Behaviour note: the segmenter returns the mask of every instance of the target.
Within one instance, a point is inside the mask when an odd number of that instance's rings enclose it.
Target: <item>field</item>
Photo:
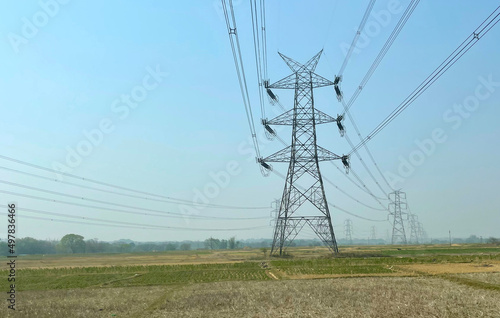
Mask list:
[[[340,256],[332,258],[324,248],[292,248],[288,258],[270,258],[257,249],[247,249],[231,251],[179,251],[159,253],[129,254],[39,255],[19,257],[16,283],[17,293],[17,309],[14,315],[4,302],[1,317],[259,317],[500,317],[500,248],[486,245],[464,245],[456,246],[364,246],[343,248]],[[3,269],[1,276],[6,277],[8,272]],[[7,284],[3,283],[3,289],[7,292]]]

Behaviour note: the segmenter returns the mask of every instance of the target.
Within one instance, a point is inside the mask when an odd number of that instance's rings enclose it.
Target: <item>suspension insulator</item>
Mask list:
[[[265,132],[264,130],[267,139],[270,140],[274,140],[276,134],[275,130],[270,127],[266,119],[262,119],[262,123],[265,129]]]
[[[277,96],[273,93],[271,89],[267,88],[266,89],[267,93],[269,97],[272,102],[278,102],[279,100]]]
[[[272,171],[272,166],[264,162],[262,158],[258,158],[257,160],[260,165],[260,169],[263,176],[265,177],[269,176],[271,171]]]
[[[338,85],[334,85],[334,87],[337,97],[337,98],[340,102],[342,99],[342,93]]]
[[[343,137],[345,133],[345,129],[342,123],[343,117],[342,115],[338,115],[336,121],[341,137]]]
[[[339,86],[338,85],[342,80],[342,76],[335,76],[334,83],[335,86]]]
[[[263,168],[269,171],[272,171],[272,166],[263,161],[263,159],[262,158],[258,158],[257,161]]]
[[[341,160],[346,170],[346,174],[350,173],[349,172],[350,164],[349,156],[347,155],[343,155],[341,158]]]

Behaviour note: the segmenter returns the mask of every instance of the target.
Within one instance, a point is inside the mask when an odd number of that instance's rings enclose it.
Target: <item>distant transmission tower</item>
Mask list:
[[[421,222],[418,222],[417,224],[418,232],[418,236],[420,239],[420,243],[424,243],[428,242],[428,239],[426,231],[425,231]]]
[[[353,244],[352,237],[353,227],[352,222],[350,219],[346,219],[344,223],[344,227],[345,239],[347,243],[347,244],[351,245]]]
[[[348,169],[348,156],[341,157],[317,145],[316,132],[316,124],[337,122],[338,120],[316,109],[314,105],[313,92],[314,88],[334,85],[334,83],[314,73],[322,52],[321,51],[303,65],[294,60],[279,53],[293,73],[271,85],[266,82],[266,87],[269,95],[270,89],[295,89],[294,108],[270,120],[264,118],[262,122],[266,130],[271,131],[270,125],[292,125],[292,138],[291,145],[264,159],[258,158],[259,163],[267,170],[271,170],[270,162],[288,162],[289,166],[275,229],[271,253],[283,255],[284,251],[298,234],[305,224],[309,225],[326,246],[334,253],[338,253],[338,249],[318,162],[340,159]]]
[[[370,236],[370,240],[372,241],[376,240],[376,227],[374,226],[371,227]]]
[[[409,213],[408,215],[408,219],[410,227],[410,237],[409,242],[412,244],[419,244],[420,242],[419,227],[418,223],[419,224],[417,215],[413,214],[414,213]]]
[[[389,204],[389,209],[390,215],[393,219],[392,244],[407,244],[407,241],[404,227],[403,218],[403,214],[406,214],[407,205],[406,202],[406,193],[397,190],[389,194],[389,198],[391,202]]]
[[[274,226],[276,221],[279,209],[280,204],[280,200],[278,199],[276,199],[271,202],[271,207],[272,209],[270,213],[270,217],[271,217],[270,221],[270,225]]]

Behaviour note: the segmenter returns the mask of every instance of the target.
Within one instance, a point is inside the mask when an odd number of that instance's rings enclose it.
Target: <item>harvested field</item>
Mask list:
[[[242,282],[238,281],[166,286],[90,289],[80,289],[49,291],[32,291],[24,292],[19,295],[23,305],[15,317],[108,317],[112,315],[125,317],[347,317],[395,318],[403,317],[499,317],[500,310],[499,293],[466,286],[438,278],[428,277],[386,277],[378,278],[360,278],[276,281]]]

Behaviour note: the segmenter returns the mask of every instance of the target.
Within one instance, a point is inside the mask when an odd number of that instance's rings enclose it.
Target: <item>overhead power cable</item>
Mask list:
[[[333,186],[339,191],[351,199],[360,204],[370,209],[381,211],[386,211],[387,209],[385,208],[381,208],[383,209],[373,207],[362,202],[351,195],[344,190],[340,188],[330,180],[330,179],[323,175],[323,179]]]
[[[374,137],[409,106],[424,92],[451,67],[467,52],[486,34],[497,24],[500,19],[500,6],[499,6],[480,24],[478,28],[461,43],[429,76],[393,111],[368,135],[355,147],[351,150],[350,154],[356,151]]]
[[[354,213],[350,212],[349,211],[339,207],[329,202],[328,201],[328,205],[334,208],[352,216],[369,221],[378,222],[383,222],[386,220],[377,220],[364,217]],[[275,174],[284,180],[286,180],[286,177],[280,173],[275,170],[273,170],[274,174]],[[305,189],[301,187],[301,190],[304,191]]]
[[[160,210],[150,209],[143,207],[110,203],[105,201],[86,198],[57,192],[23,185],[4,181],[0,181],[0,183],[8,184],[24,188],[42,192],[49,193],[72,198],[84,201],[92,202],[133,209],[135,211],[131,213],[137,214],[159,216],[158,214],[154,215],[143,212],[141,211],[147,211],[161,213],[163,217],[191,218],[210,219],[232,219],[236,220],[247,219],[262,219],[260,218],[255,218],[223,217],[186,214]],[[2,190],[0,190],[0,193],[15,195],[38,200],[71,205],[90,208],[120,212],[127,213],[132,212],[125,210],[95,206],[58,200],[39,197],[25,194]]]
[[[0,159],[6,160],[12,162],[33,168],[53,173],[57,175],[68,177],[82,181],[116,189],[158,198],[161,198],[165,200],[164,202],[178,203],[182,203],[188,205],[193,205],[207,207],[236,209],[244,207],[237,207],[228,205],[206,204],[198,204],[188,200],[180,199],[139,190],[134,189],[113,184],[89,178],[87,178],[64,172],[48,168],[38,165],[2,155],[0,155]],[[267,209],[270,207],[248,207],[248,209]],[[111,193],[109,191],[103,190],[97,190],[100,191]],[[145,198],[143,199],[157,201],[150,198]],[[120,194],[116,192],[112,193],[122,195],[128,195],[126,194]],[[54,181],[64,183],[57,179]]]
[[[340,97],[345,112],[341,115],[343,119],[346,114],[353,126],[360,141],[362,141],[363,138],[357,125],[352,115],[349,110],[350,107],[359,95],[361,91],[368,81],[390,48],[404,26],[412,14],[419,2],[419,0],[412,0],[408,6],[381,50],[375,60],[366,74],[348,103],[346,104],[341,94]],[[391,190],[393,190],[387,179],[380,169],[380,168],[367,145],[365,145],[365,149],[371,161],[374,165],[387,186]],[[356,151],[354,152],[374,181],[383,193],[387,196],[387,192],[384,191],[379,183],[375,178],[362,159],[359,153]],[[346,138],[352,148],[354,147],[346,133],[345,132]]]
[[[348,111],[363,89],[367,83],[394,42],[405,25],[415,9],[419,3],[420,0],[412,0],[407,7],[394,29],[377,56],[369,69],[360,83],[357,89],[348,102],[344,114]]]
[[[44,218],[35,216],[31,216],[23,214],[23,215],[17,217],[38,220],[55,222],[66,223],[70,223],[84,225],[104,226],[107,228],[113,227],[118,228],[139,229],[142,230],[160,230],[165,231],[164,228],[153,227],[147,226],[136,226],[122,225],[112,224],[94,223],[78,221],[65,220],[52,218]],[[254,227],[231,229],[180,229],[172,228],[168,230],[174,230],[188,231],[186,230],[208,232],[213,231],[217,232],[228,231],[253,231],[267,228],[267,226],[257,226],[259,227]],[[0,213],[2,215],[7,215],[7,213]]]
[[[166,230],[194,231],[219,231],[254,230],[260,228],[268,228],[261,226],[257,227],[253,227],[232,229],[220,229],[198,228],[180,227],[148,224],[144,224],[133,222],[128,222],[108,220],[83,216],[72,215],[61,213],[51,212],[42,210],[34,209],[30,209],[22,207],[16,210],[39,214],[50,215],[68,218],[73,219],[93,221],[106,223],[108,224],[100,224],[103,225],[118,225],[136,228],[144,228]],[[79,224],[91,225],[90,223],[84,222],[80,222]],[[0,205],[1,208],[7,208],[7,205]],[[21,218],[25,216],[24,214],[21,214]]]
[[[257,4],[257,0],[250,0],[252,27],[254,50],[256,69],[258,84],[259,98],[261,110],[261,118],[266,118],[265,112],[263,80],[264,80],[263,73],[263,52],[264,48],[261,42],[261,38],[259,30],[259,24]]]
[[[227,28],[231,46],[234,61],[241,92],[246,113],[248,123],[256,155],[257,158],[261,158],[260,151],[255,128],[252,109],[247,85],[242,56],[237,31],[236,20],[233,9],[232,0],[221,0],[225,18]],[[228,6],[226,2],[229,2],[229,11]]]
[[[361,21],[357,31],[354,37],[347,53],[342,64],[337,76],[340,77],[342,76],[345,69],[352,54],[354,49],[368,19],[371,12],[376,1],[377,0],[370,0],[370,1]]]
[[[365,192],[369,194],[376,200],[377,200],[382,207],[382,209],[372,207],[364,203],[350,195],[344,190],[339,187],[326,177],[323,175],[323,179],[329,183],[341,192],[351,199],[370,209],[382,211],[386,211],[388,209],[378,200],[384,198],[379,198],[374,195],[362,182],[363,181],[359,180],[364,187],[364,189],[351,179],[339,168],[335,165],[333,161],[330,161],[337,169],[359,188]],[[277,139],[285,146],[287,146],[287,144],[277,133],[276,135]]]
[[[35,174],[0,166],[0,169],[37,178],[50,181],[73,186],[85,189],[93,190],[106,193],[114,194],[131,198],[143,199],[145,200],[158,202],[173,203],[179,204],[179,202],[172,202],[168,200],[151,198],[129,194],[126,194],[114,191],[88,186],[83,185],[62,180],[55,178],[46,177]],[[250,207],[238,206],[216,205],[206,205],[202,203],[191,202],[189,203],[184,203],[182,204],[211,209],[240,209],[244,210],[259,209],[267,209],[270,207]]]
[[[387,200],[387,198],[381,197],[374,195],[372,191],[370,191],[364,183],[360,180],[358,180],[359,184],[351,178],[350,178],[348,174],[347,174],[337,165],[332,161],[330,161],[335,168],[340,172],[352,183],[359,189],[373,197],[374,199],[383,200]],[[350,167],[350,171],[353,171],[352,167]]]

